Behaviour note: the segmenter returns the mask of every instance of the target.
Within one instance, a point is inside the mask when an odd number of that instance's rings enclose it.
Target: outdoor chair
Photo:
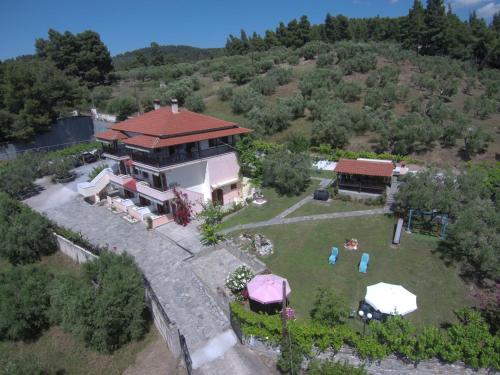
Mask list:
[[[363,253],[359,265],[359,272],[364,273],[366,274],[369,261],[369,254],[367,253]]]
[[[329,265],[336,264],[339,252],[338,248],[336,247],[332,247],[331,252],[331,254],[329,258]]]

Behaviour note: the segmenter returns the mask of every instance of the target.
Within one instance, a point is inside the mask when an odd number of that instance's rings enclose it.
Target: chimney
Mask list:
[[[171,109],[173,114],[177,114],[179,112],[178,107],[178,100],[176,99],[171,99]]]
[[[155,110],[161,109],[160,108],[160,100],[158,99],[154,99],[153,103],[154,109]]]

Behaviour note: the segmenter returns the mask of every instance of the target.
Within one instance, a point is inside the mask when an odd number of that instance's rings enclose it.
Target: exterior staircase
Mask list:
[[[109,184],[110,180],[110,174],[114,174],[111,168],[105,168],[95,177],[90,182],[86,182],[78,183],[77,187],[78,193],[85,197],[85,198],[94,196],[98,194]]]

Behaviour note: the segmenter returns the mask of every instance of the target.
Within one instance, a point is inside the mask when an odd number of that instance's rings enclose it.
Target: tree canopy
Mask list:
[[[67,31],[61,33],[53,29],[49,29],[48,34],[48,39],[38,38],[35,43],[37,56],[43,59],[51,60],[57,67],[68,75],[79,79],[85,84],[90,87],[107,82],[109,74],[113,69],[111,56],[106,46],[101,40],[99,34],[94,31],[89,30],[76,34]]]
[[[285,25],[282,21],[274,30],[266,30],[263,37],[254,32],[249,38],[245,30],[241,30],[240,37],[229,35],[226,44],[226,51],[231,55],[236,55],[265,50],[278,46],[300,48],[312,41],[336,42],[345,40],[366,41],[386,41],[390,40],[402,43],[404,47],[419,53],[431,55],[448,55],[455,58],[466,60],[474,60],[482,66],[487,65],[494,67],[500,67],[500,25],[500,15],[495,15],[490,25],[479,19],[474,12],[468,21],[462,21],[455,15],[450,7],[447,11],[443,0],[427,0],[425,8],[421,0],[415,0],[407,16],[395,18],[382,17],[364,18],[349,18],[341,14],[335,16],[328,13],[323,23],[312,25],[306,16],[302,16],[299,20],[293,19]],[[317,48],[313,54],[319,54],[321,48]]]

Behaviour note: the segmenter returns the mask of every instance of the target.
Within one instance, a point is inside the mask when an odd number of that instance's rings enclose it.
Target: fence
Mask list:
[[[178,359],[182,354],[189,375],[191,372],[191,360],[189,350],[186,344],[184,337],[177,328],[175,323],[170,320],[160,301],[151,286],[148,280],[144,278],[146,304],[150,310],[154,323],[167,345],[172,354]],[[87,262],[98,258],[98,256],[66,239],[58,234],[54,233],[58,248],[61,252],[74,260],[79,264]]]

